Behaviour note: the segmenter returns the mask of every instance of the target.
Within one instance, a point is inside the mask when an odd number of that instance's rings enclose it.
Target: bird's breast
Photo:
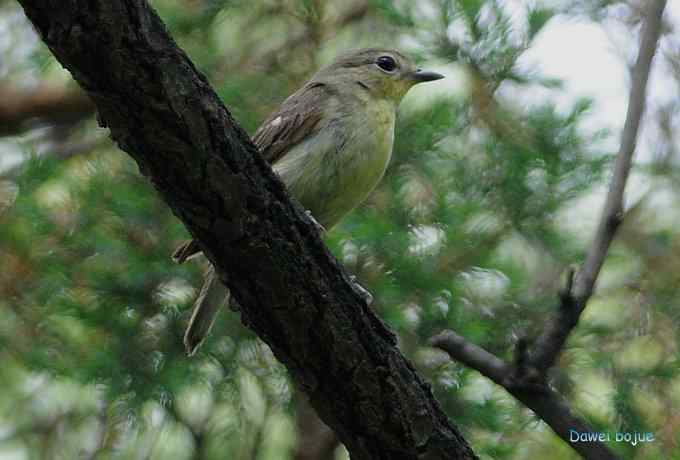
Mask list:
[[[291,192],[305,208],[310,210],[318,222],[328,229],[335,225],[342,217],[365,200],[382,178],[390,160],[394,139],[395,105],[386,101],[376,101],[368,104],[359,104],[336,117],[329,117],[327,123],[316,133],[292,149],[274,167]]]

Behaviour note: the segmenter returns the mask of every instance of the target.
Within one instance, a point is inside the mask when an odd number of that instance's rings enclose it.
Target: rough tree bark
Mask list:
[[[347,274],[330,254],[300,206],[291,202],[279,180],[259,155],[246,133],[235,123],[206,80],[171,39],[157,15],[144,0],[18,0],[50,49],[96,103],[101,124],[110,128],[113,140],[136,160],[141,170],[199,243],[241,306],[242,320],[264,340],[290,372],[298,387],[304,391],[323,420],[333,429],[355,459],[469,459],[476,458],[456,428],[451,424],[433,397],[430,388],[397,349],[394,337],[352,289]]]

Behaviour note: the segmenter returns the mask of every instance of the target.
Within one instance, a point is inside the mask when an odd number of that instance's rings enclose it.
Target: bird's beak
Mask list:
[[[423,69],[418,69],[410,74],[411,79],[417,84],[418,83],[433,81],[438,80],[444,78],[444,75],[435,72],[422,70]]]

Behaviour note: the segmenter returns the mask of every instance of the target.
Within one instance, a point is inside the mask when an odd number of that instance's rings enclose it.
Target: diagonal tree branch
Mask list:
[[[290,372],[298,388],[306,392],[321,418],[333,429],[355,459],[476,459],[457,429],[448,420],[427,385],[397,349],[394,336],[365,304],[354,290],[344,269],[330,254],[303,209],[289,199],[283,187],[244,132],[231,117],[205,79],[172,40],[159,18],[144,0],[18,0],[50,49],[95,102],[101,123],[110,128],[113,139],[132,156],[166,202],[194,236],[240,305],[242,320],[261,337]]]
[[[566,400],[547,385],[547,373],[552,368],[592,294],[600,271],[609,248],[623,217],[623,194],[630,171],[640,125],[645,106],[646,90],[653,58],[660,37],[665,0],[649,0],[641,32],[639,53],[634,67],[627,114],[622,135],[620,148],[614,167],[614,172],[596,233],[586,259],[577,276],[570,270],[565,287],[560,293],[559,307],[530,349],[525,340],[518,342],[515,365],[509,365],[491,353],[469,342],[452,331],[446,331],[429,340],[432,345],[446,351],[452,358],[474,369],[504,388],[549,425],[555,433],[586,459],[614,459],[618,458],[603,443],[597,440],[590,442],[571,442],[572,430],[580,433],[593,431],[590,427],[572,412]]]
[[[584,458],[590,460],[615,460],[619,458],[602,442],[598,440],[583,442],[571,442],[573,433],[594,433],[593,429],[572,411],[567,401],[559,394],[538,380],[534,381],[533,376],[517,377],[517,369],[480,347],[469,342],[459,335],[452,331],[444,331],[431,339],[430,344],[445,351],[452,359],[478,371],[483,375],[501,386],[520,402],[531,410],[549,426],[562,439]]]
[[[572,295],[582,309],[593,291],[596,280],[616,231],[621,222],[625,186],[629,175],[636,146],[640,124],[646,105],[646,91],[653,58],[655,54],[662,27],[662,18],[666,0],[650,0],[643,21],[638,57],[632,72],[632,79],[627,114],[621,138],[621,143],[607,197],[595,236],[585,262],[578,274]]]
[[[641,119],[645,109],[646,89],[652,62],[657,46],[662,26],[662,18],[666,0],[649,0],[642,26],[639,52],[633,71],[627,114],[621,138],[621,143],[605,203],[595,235],[585,261],[573,281],[568,281],[568,288],[562,293],[560,307],[558,311],[535,342],[530,360],[534,368],[545,371],[553,366],[571,331],[576,325],[578,320],[593,292],[601,268],[609,248],[623,217],[623,194],[630,171]]]

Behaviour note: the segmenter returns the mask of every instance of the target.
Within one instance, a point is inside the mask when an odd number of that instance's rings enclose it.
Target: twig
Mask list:
[[[474,369],[504,388],[550,426],[554,432],[586,459],[617,459],[616,455],[603,443],[597,440],[592,442],[571,442],[571,432],[592,433],[592,429],[582,420],[573,414],[566,400],[547,385],[547,372],[555,363],[557,358],[593,292],[596,281],[609,248],[623,217],[623,194],[631,166],[641,119],[644,112],[646,88],[652,62],[660,34],[665,0],[650,0],[642,28],[639,54],[633,72],[628,111],[613,175],[599,224],[592,244],[585,261],[576,277],[572,268],[568,273],[564,289],[560,293],[559,308],[530,350],[525,339],[518,341],[514,367],[481,348],[468,342],[462,337],[451,331],[446,331],[432,338],[430,344],[447,352],[452,358]]]
[[[651,0],[642,29],[640,49],[632,74],[632,83],[630,92],[628,109],[621,140],[621,144],[614,168],[614,172],[596,234],[586,260],[577,276],[573,294],[578,303],[583,307],[592,293],[598,275],[609,247],[620,222],[620,217],[623,210],[623,194],[630,171],[641,119],[644,112],[646,89],[653,57],[655,53],[661,30],[662,14],[667,0]]]
[[[575,278],[573,286],[566,294],[561,296],[560,308],[536,341],[531,361],[538,370],[545,370],[553,366],[571,331],[577,323],[580,316],[593,292],[599,273],[611,243],[622,220],[623,212],[623,194],[630,171],[641,119],[644,112],[646,89],[653,57],[655,53],[661,30],[663,11],[667,0],[650,0],[642,28],[639,54],[632,73],[632,82],[626,119],[621,139],[620,149],[615,162],[613,175],[595,236],[585,261]]]
[[[473,368],[500,385],[502,385],[507,376],[511,374],[511,367],[493,354],[476,345],[471,343],[453,331],[447,330],[431,338],[429,342],[431,346],[439,348],[445,351],[455,360],[460,362],[468,367]]]
[[[574,414],[565,399],[547,386],[530,381],[517,379],[513,367],[486,350],[465,340],[464,338],[452,331],[445,331],[430,339],[430,344],[445,351],[453,360],[458,361],[475,370],[504,388],[514,397],[531,410],[547,424],[551,427],[553,431],[583,457],[590,460],[615,460],[619,458],[603,443],[598,440],[588,442],[570,442],[573,433],[594,433],[593,429],[583,420]]]
[[[90,98],[81,90],[56,87],[46,84],[42,85],[30,91],[9,87],[0,87],[0,127],[0,136],[17,135],[39,123],[53,124],[58,123],[74,123],[94,113],[95,108]]]
[[[570,268],[567,274],[567,279],[564,287],[559,294],[560,303],[554,314],[543,330],[541,334],[536,340],[530,354],[528,365],[535,369],[542,374],[546,375],[549,369],[554,366],[558,356],[571,332],[576,325],[580,316],[582,309],[575,300],[573,295],[574,269]]]

